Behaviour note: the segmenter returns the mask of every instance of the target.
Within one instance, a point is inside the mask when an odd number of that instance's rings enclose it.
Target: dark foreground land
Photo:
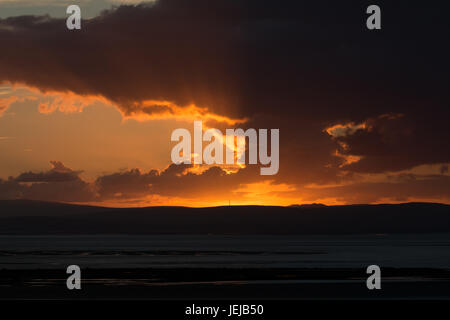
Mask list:
[[[264,234],[292,235],[331,234],[426,233],[450,232],[450,205],[427,203],[328,206],[318,205],[308,205],[284,207],[270,206],[232,206],[201,208],[175,207],[117,208],[110,208],[20,200],[0,201],[0,235],[49,234],[57,235],[64,234],[223,234],[243,235]]]
[[[382,276],[382,290],[368,290],[366,284],[367,275],[363,269],[219,269],[200,269],[100,269],[83,270],[82,290],[68,290],[66,286],[67,275],[62,270],[26,270],[18,271],[4,270],[0,271],[0,300],[31,299],[107,299],[132,300],[139,299],[162,300],[179,300],[254,299],[258,300],[273,299],[287,300],[292,299],[423,299],[450,299],[450,271],[430,269],[384,269]]]

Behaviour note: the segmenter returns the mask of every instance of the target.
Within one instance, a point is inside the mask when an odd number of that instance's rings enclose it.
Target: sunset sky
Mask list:
[[[448,8],[424,7],[404,1],[377,1],[382,10],[382,30],[370,31],[365,26],[367,1],[360,1],[359,5],[338,1],[312,1],[308,4],[291,1],[163,0],[149,2],[109,0],[0,0],[0,199],[29,199],[115,206],[140,206],[163,205],[204,206],[239,204],[284,205],[310,203],[339,204],[423,201],[450,203],[450,56]],[[259,164],[240,167],[179,165],[171,164],[171,132],[177,128],[193,129],[193,120],[201,120],[208,128],[280,128],[280,169],[276,176],[260,176]],[[66,27],[66,6],[77,3],[82,9],[82,30],[69,32]]]

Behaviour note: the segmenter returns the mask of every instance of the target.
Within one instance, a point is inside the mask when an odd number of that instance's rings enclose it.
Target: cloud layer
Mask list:
[[[295,185],[300,193],[309,184],[329,185],[347,183],[356,174],[389,174],[422,166],[450,163],[449,125],[450,44],[446,41],[450,29],[444,5],[439,9],[413,1],[380,2],[383,12],[383,29],[377,33],[365,29],[365,1],[358,5],[333,1],[320,1],[311,3],[262,1],[206,0],[161,0],[155,3],[119,6],[83,22],[81,32],[71,32],[66,29],[64,19],[45,16],[20,16],[0,20],[0,82],[19,83],[41,91],[79,96],[88,99],[99,97],[112,103],[126,116],[153,120],[168,116],[180,119],[208,118],[212,125],[220,122],[228,124],[244,119],[243,127],[280,129],[280,170],[273,183]],[[248,169],[231,177],[218,168],[212,168],[200,175],[173,175],[170,167],[163,172],[131,170],[100,177],[95,184],[95,198],[128,197],[156,193],[164,195],[195,193],[195,184],[207,185],[217,179],[224,183],[224,188],[263,180]],[[13,185],[35,179],[58,179],[59,173],[40,175],[25,173],[21,179],[3,180],[3,184]],[[42,106],[43,112],[59,109],[65,102],[56,100]],[[85,190],[80,178],[65,182]],[[427,181],[445,182],[445,169],[440,178],[428,176]],[[0,113],[10,104],[11,100],[0,100]],[[395,185],[403,191],[418,181]],[[342,190],[327,190],[339,195]],[[53,181],[41,181],[46,184],[61,183]],[[420,21],[410,21],[420,15]]]

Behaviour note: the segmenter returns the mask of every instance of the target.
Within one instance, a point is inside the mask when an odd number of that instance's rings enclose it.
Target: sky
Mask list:
[[[366,29],[366,8],[371,2],[304,1],[162,0],[149,2],[105,0],[0,0],[0,199],[28,199],[127,207],[159,205],[207,206],[235,204],[284,205],[309,203],[342,204],[422,201],[450,203],[450,131],[449,127],[450,81],[448,4],[441,2],[424,7],[420,1],[376,1],[382,12],[382,30]],[[192,129],[194,120],[202,120],[205,128],[280,129],[280,167],[277,175],[261,176],[258,165],[176,165],[171,162],[171,132],[178,128]],[[66,28],[66,6],[78,3],[82,12],[82,30],[70,31]]]

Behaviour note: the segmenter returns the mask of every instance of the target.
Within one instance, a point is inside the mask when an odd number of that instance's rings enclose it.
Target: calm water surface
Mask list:
[[[373,263],[387,267],[412,268],[439,268],[450,269],[450,234],[408,234],[406,235],[362,235],[340,236],[218,236],[214,235],[200,236],[185,235],[131,236],[124,235],[60,236],[0,236],[0,269],[52,269],[74,264],[91,268],[167,268],[188,267],[211,268],[218,267],[232,268],[261,267],[274,268],[307,267],[330,268],[363,267]]]

